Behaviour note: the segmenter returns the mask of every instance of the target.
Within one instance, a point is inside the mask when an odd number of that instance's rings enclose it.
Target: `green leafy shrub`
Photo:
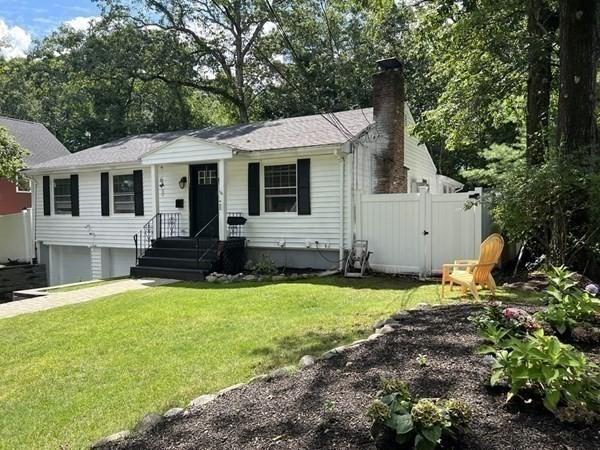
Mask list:
[[[574,273],[567,270],[563,265],[559,267],[552,267],[548,276],[549,286],[546,292],[548,296],[548,305],[546,310],[537,314],[538,318],[547,322],[560,334],[564,334],[582,324],[589,322],[594,322],[598,321],[598,315],[600,311],[600,302],[590,293],[591,287],[587,290],[580,289],[573,277]]]
[[[275,261],[266,254],[262,254],[258,259],[254,266],[254,272],[259,275],[272,275],[277,273],[277,267]]]
[[[546,336],[542,330],[538,330],[522,339],[514,338],[502,341],[500,348],[495,350],[487,346],[481,349],[481,353],[492,353],[495,357],[490,382],[493,386],[502,380],[507,381],[510,387],[508,398],[528,392],[541,396],[544,406],[562,420],[591,422],[600,418],[600,374],[597,366],[587,360],[584,354],[576,350],[572,346],[561,343],[556,336]]]
[[[471,416],[471,408],[465,403],[455,399],[424,398],[420,399],[413,398],[410,394],[407,384],[401,380],[382,380],[382,389],[378,392],[378,398],[370,406],[367,415],[372,422],[371,433],[379,449],[411,449],[426,450],[438,448],[443,442],[454,442],[464,430]]]

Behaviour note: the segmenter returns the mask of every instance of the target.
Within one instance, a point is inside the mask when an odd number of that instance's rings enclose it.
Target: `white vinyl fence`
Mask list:
[[[30,262],[33,254],[32,223],[31,224],[32,217],[31,208],[18,213],[0,216],[0,264],[8,262],[8,260],[18,260],[24,262]]]
[[[467,209],[464,205],[481,195],[481,189],[469,192],[449,194],[432,194],[424,192],[417,194],[382,194],[362,195],[358,202],[356,239],[367,239],[372,253],[370,262],[373,270],[390,273],[416,273],[422,275],[441,272],[442,264],[452,262],[456,259],[468,259],[477,258],[482,237],[482,205],[476,205]]]

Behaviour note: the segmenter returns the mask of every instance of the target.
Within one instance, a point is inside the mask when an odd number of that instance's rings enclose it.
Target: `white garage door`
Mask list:
[[[50,265],[50,285],[64,284],[90,280],[92,280],[90,251],[88,247],[72,246],[53,246],[49,247]]]
[[[135,253],[135,249],[110,248],[109,251],[110,264],[109,265],[110,270],[109,276],[111,277],[124,276],[129,275],[131,266],[135,266],[136,260]]]

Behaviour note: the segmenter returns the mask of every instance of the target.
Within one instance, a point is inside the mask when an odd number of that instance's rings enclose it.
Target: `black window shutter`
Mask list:
[[[101,175],[101,216],[109,216],[110,214],[109,186],[109,172],[103,172],[99,175]]]
[[[310,159],[299,159],[297,162],[297,166],[298,210],[299,215],[311,215],[310,186]]]
[[[143,188],[143,170],[133,170],[134,188],[134,210],[136,216],[144,216]]]
[[[248,163],[248,214],[256,216],[260,215],[260,163]]]
[[[79,192],[78,175],[74,174],[70,176],[71,200],[71,212],[72,216],[79,216]]]
[[[50,188],[50,177],[48,176],[44,176],[43,179],[43,214],[48,217],[51,213],[51,209]]]

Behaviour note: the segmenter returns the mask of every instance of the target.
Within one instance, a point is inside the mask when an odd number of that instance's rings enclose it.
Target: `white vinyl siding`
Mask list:
[[[36,234],[34,238],[47,244],[89,246],[132,248],[134,245],[133,236],[154,214],[153,210],[151,178],[150,169],[146,167],[143,171],[144,216],[136,216],[132,214],[119,214],[108,216],[101,216],[101,203],[100,172],[107,170],[79,173],[79,192],[80,216],[74,217],[70,215],[59,215],[43,216],[43,201],[42,176],[36,176],[35,181],[38,187],[35,191]],[[67,178],[68,175],[57,175],[52,178]],[[136,168],[132,168],[127,170],[130,174]],[[124,171],[115,171],[116,174]]]
[[[197,162],[224,159],[228,159],[232,157],[232,150],[225,146],[186,136],[184,136],[174,141],[160,149],[143,157],[142,161],[144,165],[151,164],[164,164],[183,163],[190,164]]]
[[[185,164],[166,164],[158,167],[158,178],[157,183],[160,185],[162,179],[162,188],[158,187],[159,211],[163,213],[181,213],[180,231],[183,236],[189,236],[189,188],[190,184],[189,173],[189,165]],[[186,183],[184,189],[180,188],[179,183],[182,177],[186,177]],[[178,199],[183,200],[184,208],[176,208],[176,202]]]
[[[248,220],[245,226],[245,233],[250,247],[278,247],[279,241],[285,241],[285,248],[306,248],[307,240],[310,244],[310,248],[315,248],[315,241],[319,241],[319,249],[333,248],[337,250],[339,239],[339,196],[340,192],[339,179],[339,160],[333,155],[311,155],[298,156],[298,158],[311,158],[310,188],[311,194],[311,215],[297,215],[297,213],[264,213],[264,180],[261,176],[261,214],[257,216],[248,216],[248,162],[261,162],[261,174],[265,165],[292,164],[296,163],[296,158],[265,158],[259,161],[255,159],[237,158],[227,161],[226,166],[227,192],[226,196],[227,212],[241,212]]]
[[[413,186],[413,190],[415,183],[425,180],[433,193],[437,193],[437,182],[436,178],[437,170],[430,154],[426,146],[419,143],[419,139],[414,134],[414,129],[415,123],[408,106],[405,106],[405,166],[408,167],[408,189],[410,193]]]

